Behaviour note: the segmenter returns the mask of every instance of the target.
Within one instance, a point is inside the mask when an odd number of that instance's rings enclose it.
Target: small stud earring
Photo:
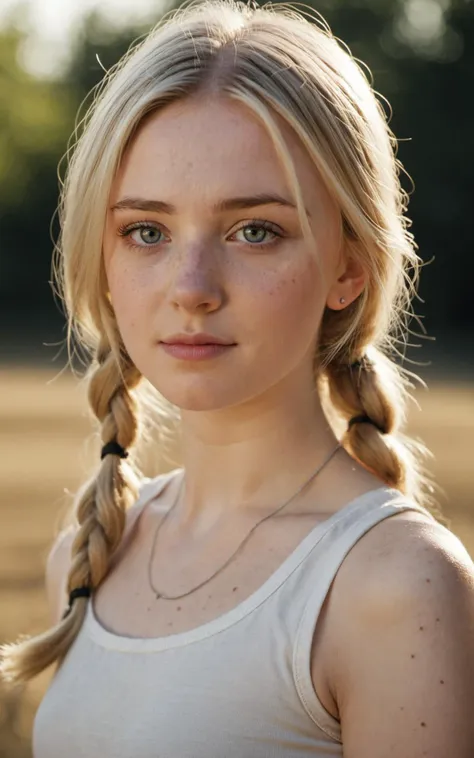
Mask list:
[[[345,298],[341,297],[340,299],[340,303],[343,304],[345,304],[346,301]]]

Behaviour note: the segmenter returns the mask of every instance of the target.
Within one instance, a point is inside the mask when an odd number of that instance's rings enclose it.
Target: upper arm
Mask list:
[[[386,523],[385,536],[392,534],[394,542],[387,555],[377,557],[365,574],[359,576],[359,586],[345,609],[345,615],[350,621],[343,633],[346,642],[340,650],[336,688],[345,758],[472,758],[474,751],[474,565],[461,542],[450,532],[439,524],[425,525],[409,529],[403,540],[398,526]]]
[[[46,590],[50,615],[53,623],[58,623],[64,611],[67,604],[66,584],[71,558],[71,548],[75,533],[75,529],[71,526],[60,532],[53,544],[47,557],[45,574]]]

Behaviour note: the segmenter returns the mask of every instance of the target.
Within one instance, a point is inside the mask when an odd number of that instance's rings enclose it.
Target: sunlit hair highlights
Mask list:
[[[413,374],[400,368],[394,359],[404,344],[420,263],[406,214],[408,198],[400,183],[401,165],[396,157],[397,142],[389,127],[384,108],[359,64],[310,8],[304,14],[287,5],[255,7],[229,1],[192,2],[167,14],[149,35],[127,53],[105,77],[82,124],[82,131],[73,147],[60,202],[61,233],[56,264],[57,281],[67,309],[70,335],[92,356],[88,373],[90,405],[100,424],[103,443],[115,440],[129,450],[136,440],[142,378],[131,362],[121,341],[108,295],[102,252],[104,222],[112,183],[126,147],[146,115],[189,96],[230,98],[248,107],[265,125],[279,155],[298,208],[304,234],[311,235],[296,172],[274,115],[279,114],[300,138],[332,197],[341,209],[341,230],[349,253],[363,264],[368,281],[361,295],[345,309],[325,311],[319,333],[319,348],[314,359],[315,382],[346,450],[363,465],[444,520],[421,462],[428,452],[422,444],[401,434]],[[66,591],[85,585],[95,590],[109,571],[110,560],[123,535],[126,511],[137,495],[140,477],[130,458],[107,455],[95,476],[78,494],[75,505],[76,526]],[[82,626],[88,599],[76,598],[70,613],[49,632],[2,647],[1,673],[7,682],[27,681],[56,660],[60,664]],[[347,430],[349,418],[366,413],[378,426],[360,422]],[[349,365],[366,354],[371,359],[355,370]]]

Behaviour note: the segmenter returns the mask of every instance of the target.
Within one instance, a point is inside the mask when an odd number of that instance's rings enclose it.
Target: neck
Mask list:
[[[185,472],[185,482],[175,507],[175,527],[205,532],[223,517],[243,515],[255,518],[273,510],[292,497],[336,448],[337,440],[323,412],[317,392],[312,391],[309,397],[291,395],[291,399],[279,398],[278,402],[267,402],[264,408],[256,403],[210,412],[182,411],[182,440],[181,455]],[[324,469],[318,479],[324,476]]]

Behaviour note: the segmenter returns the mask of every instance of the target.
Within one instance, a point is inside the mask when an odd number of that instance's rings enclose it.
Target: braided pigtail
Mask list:
[[[67,592],[70,598],[70,604],[59,623],[51,629],[33,638],[21,638],[15,643],[3,645],[1,649],[2,658],[0,672],[5,680],[14,684],[27,681],[56,661],[61,662],[78,634],[86,613],[86,596],[100,584],[108,572],[111,557],[120,542],[124,531],[127,507],[137,498],[139,480],[133,467],[119,454],[105,455],[96,476],[82,489],[75,507],[75,515],[78,527],[72,543],[70,568],[67,580]],[[126,356],[119,365],[112,351],[104,343],[99,348],[89,371],[88,397],[90,405],[101,425],[101,437],[104,444],[115,443],[117,452],[128,449],[134,444],[137,433],[137,407],[132,391],[139,383],[141,375]]]
[[[366,468],[379,477],[389,486],[397,489],[429,510],[443,525],[448,523],[431,495],[435,488],[423,464],[423,458],[430,454],[423,443],[408,437],[400,431],[406,419],[406,403],[409,396],[408,387],[413,386],[406,378],[399,367],[379,350],[371,346],[369,358],[367,349],[360,360],[341,362],[336,359],[329,363],[324,370],[327,381],[327,393],[333,406],[347,424],[341,441],[346,450]]]

